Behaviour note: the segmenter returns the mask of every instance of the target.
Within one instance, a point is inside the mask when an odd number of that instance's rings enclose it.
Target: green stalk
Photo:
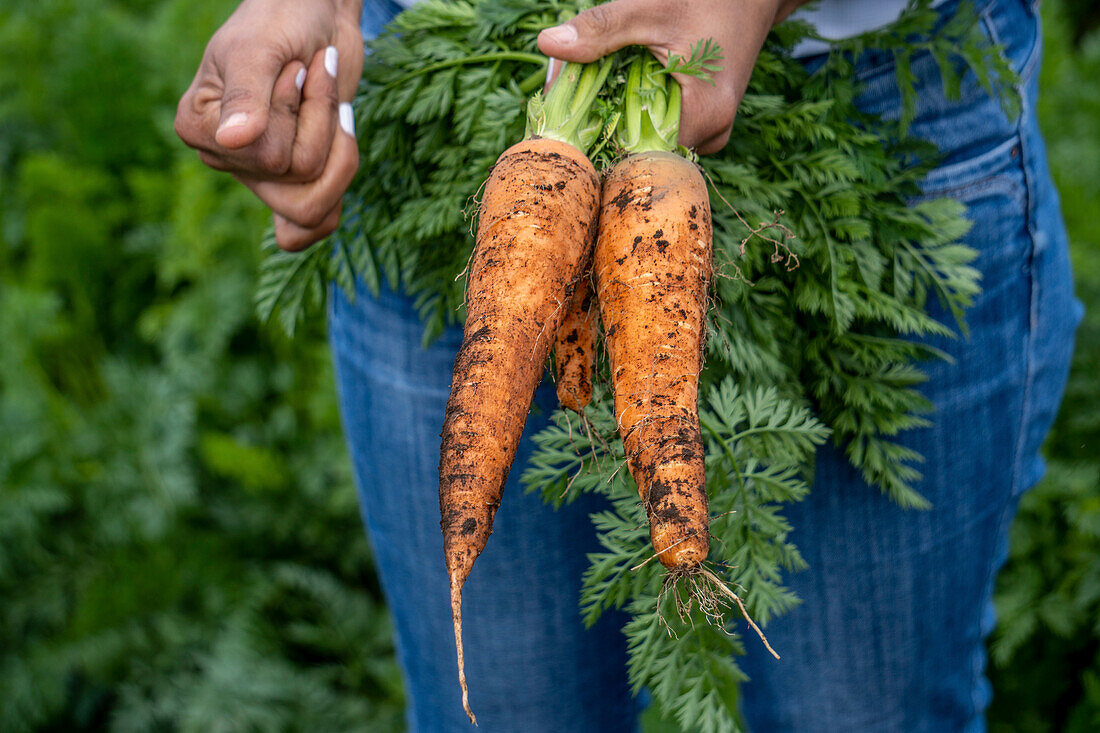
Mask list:
[[[625,153],[660,152],[676,152],[681,108],[681,93],[679,84],[669,75],[665,73],[657,60],[648,53],[640,53],[630,64],[623,96],[623,117],[615,139]]]
[[[593,107],[611,69],[613,60],[606,58],[600,61],[588,64],[565,63],[558,77],[545,96],[539,91],[529,99],[527,111],[527,138],[539,137],[552,139],[567,143],[586,153],[596,140],[603,123]]]

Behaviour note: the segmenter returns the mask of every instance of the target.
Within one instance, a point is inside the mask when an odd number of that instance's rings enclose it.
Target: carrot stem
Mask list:
[[[630,64],[623,99],[623,123],[617,135],[618,144],[626,153],[657,152],[676,152],[681,108],[681,91],[678,82],[664,72],[658,61],[649,54],[637,56]]]
[[[558,77],[545,95],[537,93],[528,101],[526,138],[548,138],[567,143],[586,153],[598,137],[603,125],[600,116],[593,110],[597,97],[611,71],[612,59],[607,58],[590,64],[565,63]]]

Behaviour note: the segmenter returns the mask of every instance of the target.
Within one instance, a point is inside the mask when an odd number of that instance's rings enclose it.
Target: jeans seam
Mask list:
[[[988,656],[985,643],[986,633],[982,623],[987,610],[992,603],[997,573],[1004,562],[1007,551],[1008,537],[1008,524],[1014,512],[1019,499],[1018,495],[1013,494],[1005,506],[1000,510],[997,527],[997,535],[999,539],[995,544],[993,550],[994,555],[990,564],[990,569],[985,579],[983,597],[987,600],[980,605],[977,625],[979,638],[977,649],[972,653],[972,677],[970,689],[973,714],[971,718],[971,723],[979,717],[984,717],[985,709],[981,709],[981,703],[977,698],[980,680],[988,666]]]
[[[1041,29],[1037,24],[1036,36],[1035,40],[1017,71],[1019,82],[1016,91],[1022,103],[1024,92],[1024,87],[1034,71],[1036,65],[1041,57],[1042,45],[1042,36]],[[980,14],[980,22],[984,25],[991,42],[996,46],[1001,47],[1003,55],[1004,45],[996,28],[993,18],[994,4],[990,4]],[[1029,13],[1038,13],[1027,1]],[[1011,66],[1011,58],[1007,59]]]
[[[1025,204],[1023,209],[1029,244],[1025,265],[1028,283],[1027,327],[1023,337],[1022,350],[1024,365],[1024,384],[1015,446],[1013,451],[1011,474],[1011,496],[1015,499],[1020,493],[1019,485],[1022,480],[1022,460],[1033,387],[1033,360],[1031,352],[1037,305],[1037,282],[1033,270],[1036,248],[1034,180],[1030,166],[1031,144],[1026,135],[1025,123],[1031,112],[1031,104],[1027,94],[1028,79],[1041,55],[1041,29],[1036,40],[1020,68],[1018,82],[1015,89],[1021,108],[1015,124],[1020,150],[1020,165],[1023,171]],[[985,661],[984,644],[973,657],[971,686],[971,702],[975,718],[984,713],[977,698]],[[992,41],[998,45],[1002,44],[989,10],[980,16]],[[995,581],[996,572],[992,564],[985,580],[986,595],[991,595]],[[982,618],[986,608],[977,609],[979,614],[977,628],[982,636]],[[1013,504],[1011,499],[1001,518],[1002,526]]]

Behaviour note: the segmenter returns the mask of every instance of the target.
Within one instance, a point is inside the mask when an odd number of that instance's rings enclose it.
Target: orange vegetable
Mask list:
[[[629,468],[648,513],[651,540],[661,562],[671,570],[697,567],[707,556],[709,543],[707,495],[705,489],[704,450],[698,414],[698,391],[705,339],[705,317],[711,268],[712,232],[707,187],[696,165],[675,153],[647,152],[627,156],[612,169],[603,183],[598,237],[593,266],[605,341],[610,361],[615,410]]]
[[[464,338],[454,366],[452,387],[442,434],[439,490],[446,565],[449,578],[463,705],[473,723],[464,669],[461,623],[461,591],[476,559],[485,547],[534,394],[576,286],[589,267],[599,201],[599,182],[595,169],[582,152],[567,143],[548,139],[530,139],[512,146],[500,156],[486,184],[479,214],[476,243],[469,270]]]

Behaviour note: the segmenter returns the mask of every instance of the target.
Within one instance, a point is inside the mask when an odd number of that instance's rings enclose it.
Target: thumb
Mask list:
[[[284,62],[268,49],[238,48],[223,64],[224,85],[220,103],[220,120],[215,136],[216,142],[223,147],[232,149],[244,147],[256,141],[267,129],[273,87],[284,66]]]
[[[548,56],[567,61],[583,63],[591,62],[628,45],[634,44],[652,46],[662,43],[668,30],[662,0],[615,0],[589,9],[561,25],[543,30],[537,40],[540,51]]]

